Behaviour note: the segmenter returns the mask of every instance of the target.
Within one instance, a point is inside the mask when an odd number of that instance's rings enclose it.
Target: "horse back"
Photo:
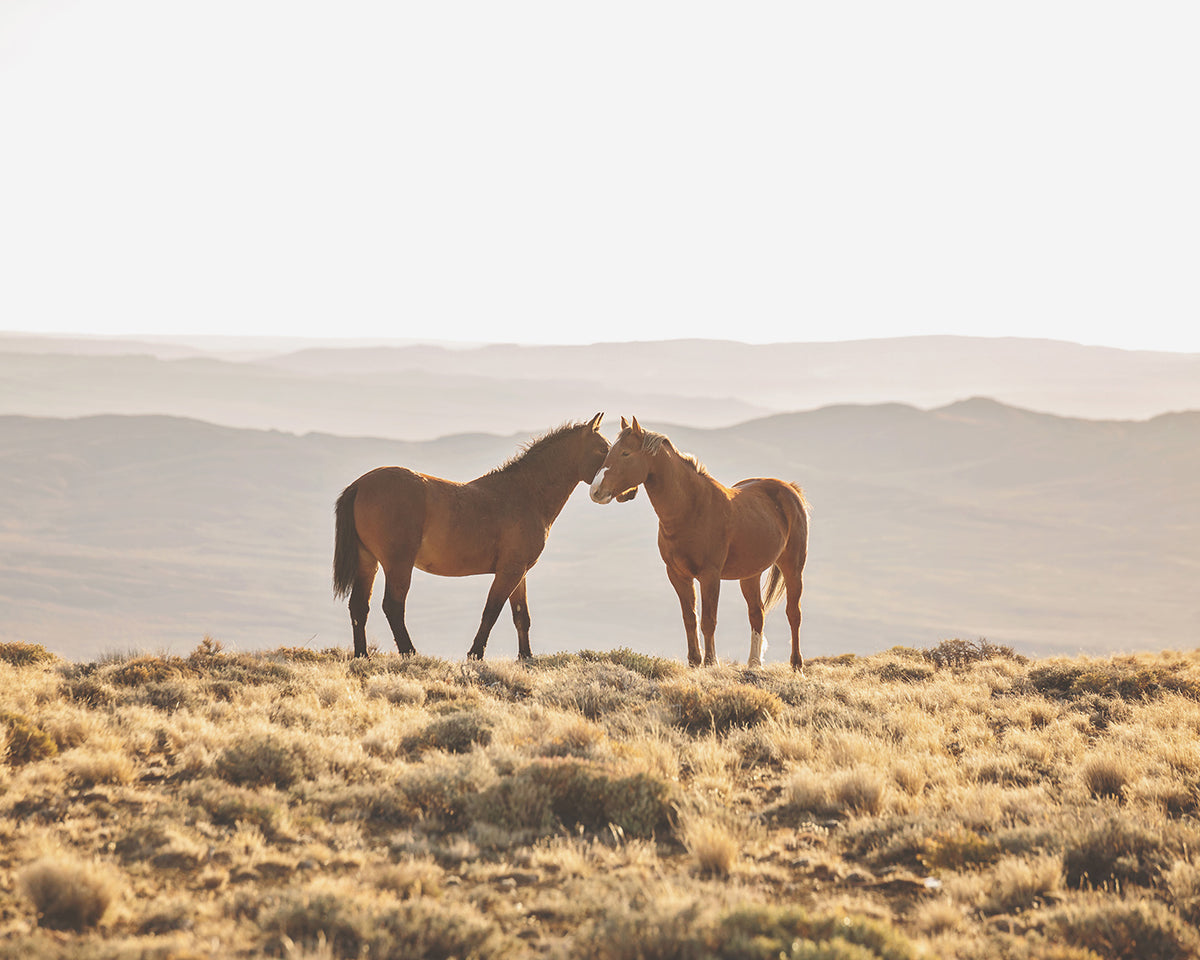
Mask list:
[[[750,478],[738,482],[732,489],[735,516],[740,513],[744,516],[743,523],[757,525],[768,524],[775,527],[784,541],[805,544],[808,538],[808,505],[802,489],[795,483],[774,478]]]

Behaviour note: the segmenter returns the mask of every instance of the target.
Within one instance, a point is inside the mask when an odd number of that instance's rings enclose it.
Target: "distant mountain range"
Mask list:
[[[658,422],[722,428],[770,414],[810,410],[835,404],[899,402],[927,410],[979,395],[1021,408],[1088,419],[1145,419],[1166,412],[1200,408],[1200,355],[1124,351],[1043,340],[930,337],[826,343],[744,344],[703,340],[558,346],[493,345],[467,349],[415,345],[294,349],[299,342],[248,341],[240,352],[234,340],[207,354],[192,344],[1,335],[0,340],[0,413],[65,417],[102,413],[174,415],[237,427],[420,440],[473,431],[510,435],[603,410]]]
[[[75,659],[132,647],[186,652],[207,633],[234,647],[350,645],[349,617],[330,591],[333,500],[344,486],[370,467],[393,462],[455,479],[471,479],[510,457],[529,433],[485,431],[541,413],[536,432],[608,409],[602,431],[612,439],[622,412],[664,432],[726,483],[760,474],[800,481],[814,506],[802,642],[806,655],[866,653],[898,644],[925,646],[947,637],[984,638],[1036,654],[1195,647],[1200,624],[1200,412],[1177,413],[1130,421],[1072,419],[973,398],[926,411],[904,404],[837,405],[707,428],[644,415],[632,387],[643,382],[647,399],[693,386],[697,395],[746,392],[748,405],[776,395],[782,366],[764,364],[756,396],[736,348],[697,345],[674,355],[676,373],[655,378],[648,367],[611,377],[613,393],[570,398],[546,386],[583,375],[564,354],[548,354],[542,370],[557,366],[564,380],[502,380],[480,387],[472,432],[419,442],[232,428],[174,416],[0,417],[0,639],[36,641]],[[679,658],[684,650],[678,608],[655,548],[656,521],[645,496],[623,505],[596,506],[578,488],[528,581],[534,652],[625,646]],[[212,361],[50,357],[5,358],[3,410],[19,396],[42,414],[122,396],[244,416],[306,419],[354,380],[335,363],[306,352],[251,366]],[[487,590],[487,579],[446,580],[418,574],[410,595],[409,622],[419,651],[453,657],[466,654]],[[412,383],[424,384],[425,419],[414,406],[395,423],[449,422],[444,389],[479,371],[437,369],[435,350],[422,377],[377,368],[367,380],[397,383],[398,409],[418,402]],[[730,583],[722,593],[717,647],[724,657],[745,660],[749,633],[740,592]],[[364,427],[347,417],[341,433],[366,434],[386,414],[384,392],[350,398],[364,407]],[[699,366],[726,350],[730,374],[725,380],[683,379],[682,366]],[[778,609],[767,622],[768,662],[786,659],[786,625]],[[619,345],[593,354],[593,381],[637,352]],[[515,656],[515,636],[506,614],[494,630],[488,656]],[[394,649],[377,603],[367,632],[383,649]],[[35,367],[60,381],[33,390]],[[526,348],[498,348],[492,356],[518,358]],[[326,385],[304,398],[302,383]]]

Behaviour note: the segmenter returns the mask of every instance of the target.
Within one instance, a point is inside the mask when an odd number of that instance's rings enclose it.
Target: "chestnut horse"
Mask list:
[[[631,425],[622,417],[622,428],[589,492],[596,503],[630,500],[642,484],[659,519],[658,547],[670,581],[679,597],[687,636],[689,665],[702,663],[697,635],[695,581],[699,580],[701,596],[701,630],[705,640],[704,665],[718,664],[714,637],[721,580],[739,580],[748,606],[751,632],[749,667],[761,666],[764,615],[786,593],[786,610],[791,633],[791,666],[798,671],[804,667],[799,645],[803,567],[806,561],[808,532],[808,505],[798,485],[776,479],[746,479],[729,489],[716,480],[691,456],[680,453],[665,435],[643,430],[635,417]],[[770,567],[766,601],[760,593],[760,574]]]
[[[380,467],[363,475],[347,487],[337,500],[333,579],[336,596],[349,598],[355,657],[367,656],[365,625],[377,566],[383,565],[386,583],[382,606],[401,654],[416,653],[404,621],[405,605],[414,566],[428,573],[444,576],[495,574],[468,658],[482,660],[488,637],[506,600],[511,606],[521,660],[531,657],[525,577],[542,553],[551,527],[577,483],[592,481],[608,450],[608,441],[598,432],[603,413],[586,422],[566,425],[532,442],[506,464],[469,483],[454,482],[396,467]]]

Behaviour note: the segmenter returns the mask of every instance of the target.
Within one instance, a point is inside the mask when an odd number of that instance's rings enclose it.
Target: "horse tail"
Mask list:
[[[337,499],[335,509],[335,542],[333,564],[333,585],[336,597],[343,598],[349,595],[354,585],[358,570],[359,540],[354,519],[354,506],[357,488],[357,482],[348,486]]]
[[[807,545],[809,528],[810,506],[802,489],[798,484],[785,481],[786,485],[796,494],[796,506],[799,512],[800,530],[793,524],[793,536],[799,532],[800,536],[797,546],[800,552],[799,565],[802,570],[807,554]],[[786,583],[780,565],[774,564],[767,582],[764,600],[764,615],[782,600],[786,593]]]
[[[764,616],[783,598],[786,592],[786,585],[781,568],[777,564],[772,566],[766,587],[765,595],[763,600]]]

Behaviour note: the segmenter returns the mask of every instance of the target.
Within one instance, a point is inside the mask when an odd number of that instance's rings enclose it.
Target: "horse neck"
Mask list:
[[[702,493],[711,480],[682,459],[669,440],[665,440],[653,458],[651,471],[644,484],[647,494],[662,526],[669,531],[686,524],[693,515]]]
[[[577,469],[572,461],[557,454],[556,450],[547,450],[532,458],[519,460],[493,476],[498,482],[527,491],[540,516],[548,524],[558,516],[578,482]]]

